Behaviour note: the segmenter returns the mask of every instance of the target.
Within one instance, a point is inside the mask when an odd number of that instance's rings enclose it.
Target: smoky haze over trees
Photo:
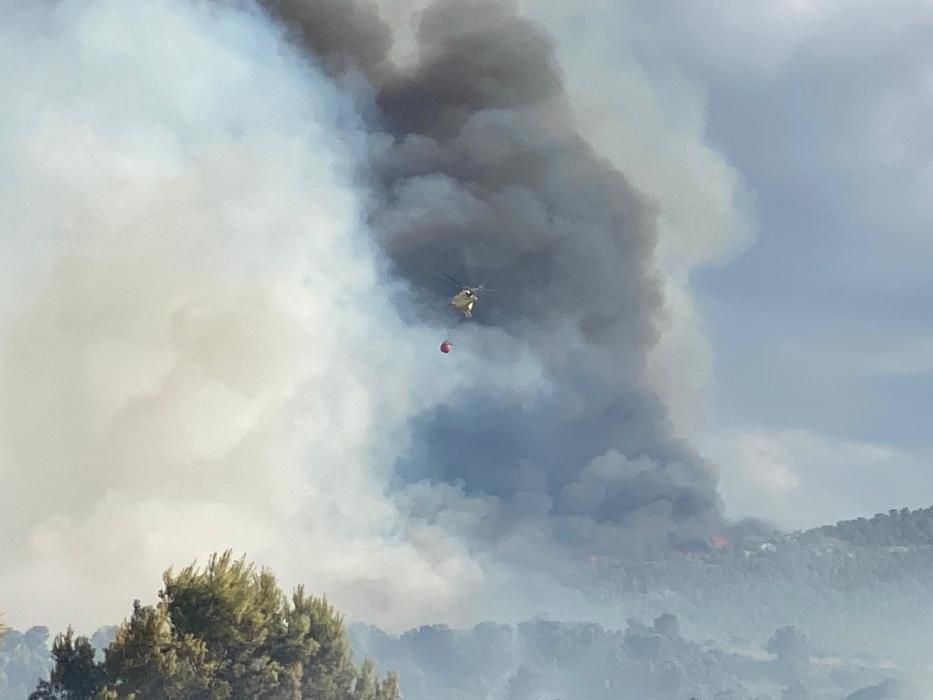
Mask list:
[[[579,579],[579,586],[602,586],[607,605],[636,615],[619,629],[597,624],[537,620],[517,625],[487,623],[461,630],[434,625],[393,636],[363,624],[350,628],[356,650],[398,670],[406,697],[417,700],[435,697],[557,697],[616,698],[626,691],[645,698],[697,697],[764,698],[920,700],[929,696],[928,651],[933,645],[933,623],[929,603],[929,582],[933,572],[933,508],[911,511],[903,509],[790,534],[752,535],[713,552],[658,559],[652,562],[601,561]],[[476,673],[467,673],[459,662],[475,664]]]
[[[488,621],[463,630],[430,624],[395,635],[359,622],[348,626],[346,636],[356,658],[373,658],[378,667],[398,673],[399,687],[407,700],[555,698],[617,699],[633,692],[645,700],[725,695],[736,700],[870,698],[876,700],[922,700],[930,686],[924,674],[933,640],[927,583],[933,572],[933,537],[918,541],[916,531],[930,531],[931,510],[897,511],[789,535],[748,538],[713,553],[661,559],[652,567],[611,568],[600,572],[611,605],[634,615],[621,625],[537,619],[511,625]],[[0,645],[0,699],[21,699],[49,669],[48,630],[39,626],[24,633],[11,631]],[[87,659],[89,647],[114,655],[128,635],[125,627],[98,629],[88,645],[73,637],[59,641],[59,656]],[[240,600],[250,587],[241,585],[220,596],[220,607],[207,605],[220,625],[224,605]],[[855,529],[871,544],[854,545],[825,533],[849,534]],[[182,599],[197,591],[213,594],[202,574]],[[240,655],[264,654],[244,642]],[[130,622],[143,620],[138,610]],[[208,620],[200,608],[193,612]]]
[[[50,661],[48,644],[49,638],[49,629],[43,626],[34,626],[24,631],[10,630],[0,634],[0,697],[4,700],[19,700],[28,696],[40,679],[48,675]]]
[[[394,636],[368,626],[352,626],[349,631],[355,650],[399,669],[402,692],[410,700],[450,699],[525,700],[576,698],[587,700],[721,698],[736,700],[785,700],[802,697],[811,700],[839,700],[851,693],[878,693],[864,696],[889,699],[921,697],[908,680],[891,677],[902,672],[865,663],[831,659],[812,653],[806,635],[795,626],[776,629],[762,648],[726,649],[710,640],[694,641],[681,634],[678,617],[665,613],[647,624],[633,619],[621,630],[608,629],[596,623],[578,623],[535,620],[512,626],[486,622],[464,630],[428,625]]]
[[[504,698],[549,697],[619,698],[630,692],[641,698],[726,697],[741,699],[875,700],[920,699],[929,697],[928,650],[933,644],[933,624],[929,604],[929,581],[933,573],[933,508],[912,511],[901,509],[797,533],[750,536],[705,554],[662,558],[651,562],[603,561],[579,581],[581,586],[603,586],[607,604],[637,615],[619,630],[598,624],[536,620],[512,626],[487,622],[466,630],[430,625],[393,636],[371,626],[359,625],[350,628],[355,650],[399,670],[403,692],[412,700],[441,696],[454,698],[483,697]],[[473,663],[474,674],[463,668]]]

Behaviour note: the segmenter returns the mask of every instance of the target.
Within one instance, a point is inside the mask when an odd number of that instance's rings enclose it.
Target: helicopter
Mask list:
[[[434,275],[433,276],[460,290],[452,298],[449,303],[449,307],[461,313],[467,318],[472,318],[472,313],[475,302],[483,295],[492,293],[496,290],[487,289],[484,282],[477,286],[466,285],[448,274],[444,273],[442,276]]]

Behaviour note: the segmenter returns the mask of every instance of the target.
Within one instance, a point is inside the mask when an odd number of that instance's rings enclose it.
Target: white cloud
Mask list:
[[[474,381],[537,386],[537,368],[520,347],[484,366],[484,334],[464,334],[451,357],[438,352],[444,329],[401,323],[392,305],[397,293],[379,276],[380,262],[361,229],[359,204],[350,183],[355,135],[335,128],[342,97],[285,47],[274,28],[253,16],[220,7],[175,0],[65,2],[24,6],[0,27],[0,89],[12,107],[0,113],[0,157],[7,165],[0,205],[9,214],[0,247],[5,276],[0,314],[0,514],[0,605],[12,625],[75,623],[83,631],[124,617],[133,598],[153,599],[163,569],[229,546],[277,570],[286,586],[301,582],[327,595],[349,615],[392,627],[441,616],[482,586],[485,574],[452,533],[427,526],[410,536],[405,515],[384,493],[392,463],[408,447],[408,418],[438,403],[456,400],[457,390]]]
[[[904,507],[922,507],[928,505],[931,478],[924,458],[887,445],[849,441],[819,435],[803,430],[739,429],[708,436],[702,445],[704,452],[720,464],[720,485],[728,516],[737,517],[750,515],[767,518],[786,529],[806,528]]]

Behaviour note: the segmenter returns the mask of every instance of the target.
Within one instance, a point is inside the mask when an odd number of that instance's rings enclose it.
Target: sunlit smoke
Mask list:
[[[367,239],[352,178],[358,146],[351,106],[306,59],[289,50],[278,27],[255,12],[165,0],[155,3],[102,1],[24,7],[3,25],[0,89],[17,100],[0,117],[0,141],[9,176],[0,196],[8,214],[2,246],[5,275],[0,409],[0,509],[4,538],[0,598],[11,622],[90,625],[120,619],[131,597],[152,598],[162,569],[231,546],[278,570],[285,580],[326,591],[352,614],[394,623],[446,609],[483,579],[452,533],[407,522],[383,494],[395,459],[409,447],[408,418],[456,396],[480,372],[468,343],[453,359],[436,351],[444,329],[400,321],[392,302],[405,298]],[[534,363],[519,351],[482,375],[485,382],[533,383]]]

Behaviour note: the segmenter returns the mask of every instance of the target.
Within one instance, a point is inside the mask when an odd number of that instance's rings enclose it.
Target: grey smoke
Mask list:
[[[350,616],[391,628],[431,619],[465,625],[480,615],[529,615],[499,590],[519,578],[530,605],[554,612],[583,603],[569,584],[556,588],[550,571],[533,577],[529,565],[569,570],[555,545],[575,556],[642,550],[703,539],[719,520],[713,470],[673,436],[664,405],[646,379],[645,365],[660,334],[663,283],[653,264],[656,209],[579,136],[550,39],[506,5],[435,6],[420,24],[421,63],[398,67],[388,60],[393,35],[372,4],[275,3],[272,21],[247,2],[62,2],[18,6],[0,26],[0,87],[16,107],[0,114],[0,151],[6,164],[0,203],[9,216],[0,241],[0,530],[17,534],[1,547],[0,602],[9,624],[90,627],[119,620],[128,599],[150,596],[163,568],[231,546],[279,572],[286,587],[298,582],[325,593]],[[426,284],[428,271],[485,279],[500,295],[483,302],[472,324],[456,324],[445,308],[447,290]],[[446,333],[456,342],[452,357],[436,350]]]
[[[368,71],[373,81],[370,154],[362,177],[373,194],[368,218],[378,241],[399,272],[419,291],[424,316],[435,320],[448,291],[431,280],[430,272],[447,272],[463,280],[485,281],[499,293],[479,302],[473,326],[457,325],[452,333],[470,338],[487,326],[502,329],[539,357],[552,391],[531,406],[523,396],[476,390],[468,399],[421,416],[415,442],[421,449],[399,467],[400,488],[421,480],[457,484],[465,497],[482,496],[489,509],[474,533],[492,541],[544,537],[564,544],[577,553],[637,551],[666,546],[672,541],[705,540],[721,523],[715,468],[674,435],[665,408],[645,379],[646,358],[657,339],[664,304],[654,263],[656,207],[581,137],[570,112],[552,41],[541,28],[520,16],[514,3],[485,0],[454,2],[435,2],[419,16],[416,33],[418,61],[389,73]],[[343,15],[336,31],[349,40],[339,64],[367,70],[384,59],[361,53],[357,38],[374,35],[372,11],[359,3]],[[314,2],[269,3],[331,65],[335,44],[315,37],[328,36]],[[421,497],[415,514],[431,519],[432,503]],[[348,17],[360,17],[368,28],[347,30]],[[492,355],[496,348],[479,345],[478,351]]]
[[[300,0],[263,0],[262,4],[275,17],[284,20],[294,33],[291,38],[309,50],[327,73],[336,78],[351,70],[360,70],[375,78],[380,72],[380,68],[386,69],[387,56],[392,43],[391,31],[388,26],[380,17],[377,5],[373,2],[337,0],[315,0],[311,2]]]
[[[0,153],[5,164],[0,207],[8,213],[0,244],[0,531],[13,535],[0,541],[0,606],[9,624],[24,627],[39,619],[56,631],[71,623],[79,630],[121,620],[128,600],[153,598],[163,569],[231,546],[279,572],[285,588],[301,581],[353,615],[387,624],[443,615],[482,583],[482,572],[449,530],[411,523],[384,494],[391,466],[409,445],[408,420],[438,402],[447,403],[472,384],[480,368],[469,352],[437,374],[439,326],[404,322],[392,306],[392,283],[362,221],[358,191],[350,176],[359,152],[354,107],[329,80],[283,40],[281,27],[250,9],[174,0],[131,2],[65,0],[59,3],[18,5],[0,25],[0,90],[16,107],[0,113]],[[514,386],[517,371],[536,383],[533,363],[519,350],[483,372],[483,382]]]

